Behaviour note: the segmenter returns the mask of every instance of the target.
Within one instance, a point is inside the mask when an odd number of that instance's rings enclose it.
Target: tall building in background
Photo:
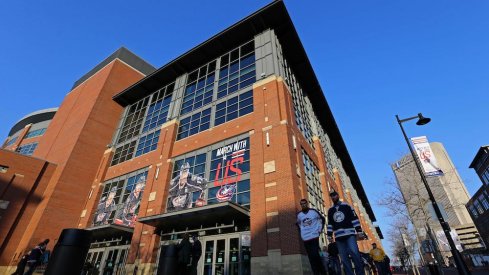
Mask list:
[[[427,180],[435,199],[452,230],[455,241],[459,249],[468,248],[472,248],[474,240],[478,240],[476,236],[477,231],[474,226],[472,219],[465,207],[469,199],[469,194],[464,184],[451,160],[442,144],[437,142],[429,143],[431,151],[436,161],[431,163],[437,163],[436,171],[440,172],[438,176],[427,176]],[[405,156],[391,166],[404,199],[410,216],[416,231],[419,241],[431,240],[436,243],[445,258],[451,255],[450,250],[443,232],[437,219],[425,188],[411,155],[410,154]]]
[[[485,244],[486,250],[489,243],[489,145],[480,147],[470,166],[470,168],[473,168],[481,180],[482,185],[472,197],[466,205],[469,212],[472,217],[482,239]]]
[[[53,173],[46,174],[46,182],[36,204],[31,205],[34,219],[26,221],[27,213],[15,218],[8,230],[15,232],[5,243],[0,255],[0,266],[14,266],[24,252],[41,238],[56,239],[63,227],[76,227],[91,230],[93,238],[87,259],[100,274],[109,267],[115,272],[146,274],[164,270],[172,247],[186,232],[198,236],[202,244],[202,257],[198,265],[198,274],[309,274],[310,266],[295,223],[300,199],[305,198],[324,215],[331,202],[328,193],[333,189],[354,207],[369,240],[359,242],[360,251],[368,252],[372,241],[380,244],[381,232],[373,223],[376,219],[328,104],[283,2],[276,1],[238,22],[153,72],[150,65],[123,50],[123,63],[116,57],[109,58],[76,83],[57,111],[33,154],[37,158],[57,165]],[[30,229],[17,232],[16,221],[24,222]],[[15,170],[15,164],[4,165],[10,173]],[[320,238],[322,244],[328,244],[324,232]],[[7,150],[0,150],[0,154],[14,154]],[[56,207],[64,209],[57,213]]]

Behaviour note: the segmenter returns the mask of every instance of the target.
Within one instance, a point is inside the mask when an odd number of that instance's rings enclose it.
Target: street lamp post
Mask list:
[[[427,180],[417,156],[414,151],[402,125],[403,122],[409,121],[415,119],[419,120],[415,123],[418,125],[424,125],[430,122],[432,120],[429,118],[425,118],[420,112],[417,116],[411,117],[404,119],[399,119],[398,115],[395,116],[400,127],[411,154],[414,161],[417,169],[421,177],[423,183],[426,189],[436,215],[441,226],[444,232],[450,247],[451,252],[454,258],[455,263],[458,271],[461,275],[471,274],[468,268],[462,258],[460,253],[456,248],[455,244],[451,236],[449,224],[444,219],[439,208],[432,192],[428,184]]]

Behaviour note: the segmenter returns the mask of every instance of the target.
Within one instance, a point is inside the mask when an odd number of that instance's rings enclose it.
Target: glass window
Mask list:
[[[160,126],[165,123],[168,119],[173,96],[174,82],[167,85],[148,96],[127,107],[122,120],[121,126],[118,130],[118,136],[115,143],[116,150],[110,165],[115,165],[154,150],[157,148],[157,144],[160,132]]]
[[[138,135],[145,115],[147,106],[149,100],[149,96],[133,104],[129,107],[128,114],[124,118],[123,126],[121,127],[119,137],[117,143],[121,143]]]
[[[38,143],[36,141],[35,143],[31,143],[22,145],[18,147],[16,151],[19,153],[23,155],[32,155],[34,151],[37,147]]]
[[[478,199],[484,208],[485,210],[489,210],[489,204],[486,197],[485,198],[484,194],[482,194],[478,196]]]
[[[156,131],[148,134],[149,135],[143,136],[139,139],[139,143],[135,155],[136,157],[154,150],[157,148],[157,144],[159,139],[160,130]]]
[[[189,74],[184,94],[180,115],[183,115],[193,111],[194,110],[202,107],[212,102],[213,98],[214,84],[215,75],[216,61],[214,60]]]
[[[308,111],[313,109],[309,102],[295,76],[285,59],[281,64],[283,68],[285,76],[284,80],[289,88],[292,95],[294,110],[295,118],[297,126],[300,130],[310,145],[313,146],[312,137],[310,115]]]
[[[221,66],[219,72],[219,77],[217,97],[218,99],[224,97],[250,85],[256,82],[255,59],[254,48],[254,41],[250,41],[239,48],[225,55],[221,56]]]
[[[319,175],[319,170],[310,157],[306,153],[303,149],[302,152],[302,157],[305,177],[308,194],[308,199],[311,206],[315,208],[324,216],[326,216],[325,213],[323,195],[320,182]]]
[[[43,135],[45,132],[47,128],[41,128],[43,129],[39,129],[31,131],[26,134],[25,139],[34,137]]]
[[[190,136],[210,128],[210,123],[211,107],[200,112],[198,112],[181,119],[179,127],[177,136],[177,140]]]
[[[18,136],[17,136],[13,138],[12,138],[7,142],[6,146],[9,146],[13,144],[14,142],[15,144],[15,142],[18,138]]]
[[[160,90],[152,96],[151,102],[148,108],[148,112],[146,116],[142,132],[144,133],[155,128],[160,126],[167,121],[168,114],[170,106],[172,99],[172,95],[174,87],[174,84],[171,84]]]
[[[228,100],[220,103],[216,105],[216,111],[214,123],[214,126],[216,126],[231,120],[247,114],[253,112],[253,98],[252,89]]]
[[[475,218],[479,217],[478,216],[478,213],[474,206],[472,205],[470,205],[469,208],[470,211]]]
[[[134,149],[136,144],[136,140],[133,141],[129,143],[127,143],[116,148],[111,164],[112,165],[114,165],[125,161],[131,159],[134,152]]]
[[[478,200],[474,200],[474,205],[479,214],[483,214],[484,212],[484,210]]]
[[[489,167],[487,167],[482,174],[482,179],[484,183],[484,184],[489,185]]]

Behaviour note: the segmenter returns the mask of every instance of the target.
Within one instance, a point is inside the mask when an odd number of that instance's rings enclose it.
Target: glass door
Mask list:
[[[123,274],[125,267],[125,262],[127,255],[129,247],[127,246],[119,246],[115,247],[109,247],[105,252],[105,254],[103,274],[112,275]]]
[[[235,238],[230,238],[229,241],[229,251],[228,255],[229,270],[228,274],[231,275],[239,275],[239,264],[240,260],[239,253],[239,238],[237,237]]]
[[[97,274],[100,272],[102,260],[105,248],[98,248],[96,249],[90,249],[87,255],[87,257],[85,263],[86,274]]]
[[[250,254],[246,252],[242,253],[243,250],[250,251],[249,247],[241,247],[240,238],[240,234],[232,234],[228,235],[224,235],[205,237],[200,241],[203,243],[203,256],[198,266],[198,274],[211,275],[250,275],[249,266]]]
[[[227,252],[226,245],[226,239],[218,239],[214,241],[216,242],[215,258],[215,267],[214,265],[215,270],[214,275],[227,275],[226,271],[227,267],[226,256]]]
[[[206,240],[205,242],[203,255],[204,265],[203,270],[204,268],[203,274],[206,275],[213,275],[214,259],[214,254],[215,240]]]
[[[129,248],[128,244],[123,246],[120,246],[101,248],[90,249],[87,255],[84,268],[86,273],[84,274],[100,274],[113,275],[124,274],[125,268],[125,263],[128,253]]]

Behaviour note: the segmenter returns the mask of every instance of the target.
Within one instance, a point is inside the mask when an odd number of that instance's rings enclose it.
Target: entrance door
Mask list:
[[[125,269],[125,262],[127,255],[129,247],[127,246],[122,247],[118,246],[113,248],[108,248],[105,252],[106,257],[104,263],[105,261],[104,273],[102,274],[113,274],[115,275],[122,274]]]
[[[84,262],[89,263],[93,270],[100,270],[103,256],[105,248],[98,248],[96,249],[90,249],[87,255],[86,261]]]
[[[198,274],[211,275],[246,275],[250,274],[250,267],[249,269],[250,261],[249,255],[250,248],[242,246],[240,242],[240,234],[232,234],[228,235],[223,235],[207,237],[202,238],[203,256],[198,268],[203,272]]]
[[[86,274],[102,274],[113,275],[124,274],[125,268],[125,264],[129,248],[127,244],[122,246],[113,246],[109,247],[101,248],[90,249],[87,256],[86,262],[90,263],[93,268]]]

